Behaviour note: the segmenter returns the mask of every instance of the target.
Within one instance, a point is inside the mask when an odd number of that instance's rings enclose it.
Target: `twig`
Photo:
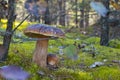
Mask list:
[[[14,33],[19,26],[20,28],[20,26],[30,15],[29,13],[18,25],[14,28],[12,32]]]

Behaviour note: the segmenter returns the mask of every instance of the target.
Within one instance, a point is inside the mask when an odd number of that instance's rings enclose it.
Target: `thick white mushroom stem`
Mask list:
[[[44,39],[46,40],[39,40],[36,42],[36,46],[33,57],[33,61],[41,67],[44,68],[47,66],[47,62],[46,64],[47,60],[47,53],[48,43],[48,39]]]

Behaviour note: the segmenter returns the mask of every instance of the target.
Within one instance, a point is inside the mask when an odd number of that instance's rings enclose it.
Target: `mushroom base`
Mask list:
[[[48,43],[48,39],[44,40],[39,40],[36,42],[36,46],[33,57],[33,61],[41,67],[43,67],[43,68],[47,66],[47,62],[46,64],[47,60],[47,53]]]

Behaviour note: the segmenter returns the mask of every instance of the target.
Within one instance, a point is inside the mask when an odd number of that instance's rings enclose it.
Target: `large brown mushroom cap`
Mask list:
[[[34,38],[40,38],[53,37],[57,37],[61,38],[65,37],[64,31],[63,33],[60,29],[47,25],[43,24],[35,24],[33,25],[32,25],[28,27],[24,30],[24,34],[27,36]]]

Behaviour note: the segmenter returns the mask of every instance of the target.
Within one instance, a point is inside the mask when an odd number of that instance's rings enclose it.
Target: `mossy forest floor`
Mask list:
[[[101,46],[99,45],[100,39],[99,37],[89,36],[83,35],[78,32],[79,33],[75,33],[66,33],[66,38],[62,39],[50,40],[49,42],[48,53],[51,53],[56,54],[60,57],[60,61],[58,65],[58,69],[53,70],[47,69],[42,69],[33,62],[32,61],[33,52],[35,47],[35,40],[28,38],[24,35],[20,36],[20,38],[18,38],[14,36],[13,37],[12,43],[11,43],[8,57],[6,61],[0,63],[0,66],[11,65],[17,65],[23,68],[23,69],[31,74],[31,76],[29,80],[120,80],[120,42],[118,39],[110,40],[110,42],[109,46]],[[74,59],[73,60],[74,54],[75,53],[71,53],[69,56],[69,53],[61,55],[59,53],[59,48],[62,47],[64,53],[64,49],[70,45],[75,45],[77,52],[78,53],[74,55],[78,57]],[[80,49],[79,50],[79,45],[83,45],[81,44],[85,44],[85,47]],[[93,66],[95,67],[90,67],[97,62],[101,64],[95,65]],[[2,41],[2,36],[1,38],[1,43]],[[17,32],[16,33],[17,35]],[[40,73],[42,74],[39,74]]]

